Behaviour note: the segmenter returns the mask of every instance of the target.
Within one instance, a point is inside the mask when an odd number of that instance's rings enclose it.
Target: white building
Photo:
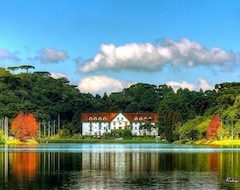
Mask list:
[[[104,134],[111,133],[112,130],[117,129],[124,129],[127,127],[131,127],[131,129],[132,135],[137,136],[142,136],[145,134],[151,136],[157,136],[158,134],[158,130],[156,126],[156,124],[158,121],[158,115],[155,113],[82,113],[81,121],[82,123],[82,135],[85,136],[103,136]]]

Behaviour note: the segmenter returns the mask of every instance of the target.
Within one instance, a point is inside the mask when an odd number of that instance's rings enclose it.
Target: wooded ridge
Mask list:
[[[147,112],[159,113],[159,121],[158,125],[160,134],[164,133],[169,142],[180,139],[198,139],[205,138],[209,123],[213,115],[219,115],[220,119],[225,131],[224,136],[229,137],[236,137],[240,131],[240,83],[235,82],[216,84],[214,90],[201,91],[191,91],[188,89],[179,89],[175,92],[171,87],[164,84],[158,85],[139,83],[124,89],[120,92],[115,92],[108,95],[105,93],[103,96],[80,92],[76,86],[70,84],[67,78],[62,78],[56,79],[52,78],[48,72],[41,72],[25,73],[15,74],[10,72],[4,68],[0,68],[0,117],[8,116],[10,123],[18,114],[20,110],[26,114],[33,113],[38,122],[47,121],[56,121],[59,116],[61,117],[61,124],[73,134],[81,132],[81,113],[96,112],[117,112],[121,111],[126,113]]]

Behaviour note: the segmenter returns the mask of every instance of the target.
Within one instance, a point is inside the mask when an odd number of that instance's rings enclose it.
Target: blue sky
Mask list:
[[[239,70],[240,56],[240,1],[235,0],[154,0],[32,0],[0,0],[0,67],[4,67],[24,65],[35,65],[35,71],[49,71],[53,77],[67,77],[71,84],[77,85],[81,92],[89,92],[93,94],[107,92],[120,91],[132,84],[141,82],[158,85],[163,84],[171,85],[175,89],[180,88],[187,88],[191,90],[212,89],[215,84],[225,82],[238,82],[240,78]]]

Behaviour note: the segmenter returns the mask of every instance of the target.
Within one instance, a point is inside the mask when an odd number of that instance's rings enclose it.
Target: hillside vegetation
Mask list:
[[[208,126],[213,114],[218,114],[221,120],[221,124],[225,131],[218,135],[224,138],[237,137],[240,130],[240,126],[239,122],[240,116],[240,83],[235,82],[229,83],[216,84],[214,89],[203,92],[202,90],[198,91],[190,91],[187,89],[180,89],[174,92],[172,88],[164,84],[155,85],[140,83],[131,86],[119,92],[115,92],[108,95],[105,92],[104,96],[81,93],[75,85],[70,85],[67,78],[62,78],[56,79],[52,78],[48,72],[40,72],[13,74],[4,68],[0,68],[0,117],[7,116],[11,120],[16,117],[20,110],[27,114],[32,112],[38,121],[56,121],[60,115],[61,121],[61,125],[68,129],[71,135],[81,132],[81,113],[88,112],[154,112],[159,114],[159,134],[165,134],[168,141],[173,141],[181,139],[189,139],[194,140],[206,137]]]

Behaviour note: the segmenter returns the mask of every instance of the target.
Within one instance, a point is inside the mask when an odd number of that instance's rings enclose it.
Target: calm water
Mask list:
[[[42,144],[34,146],[0,146],[0,189],[15,189],[32,190],[42,189],[46,190],[69,189],[112,189],[116,190],[121,189],[174,189],[178,190],[189,189],[240,189],[240,183],[228,183],[225,181],[227,176],[240,179],[240,148],[228,148],[206,147],[187,145],[146,144]]]

